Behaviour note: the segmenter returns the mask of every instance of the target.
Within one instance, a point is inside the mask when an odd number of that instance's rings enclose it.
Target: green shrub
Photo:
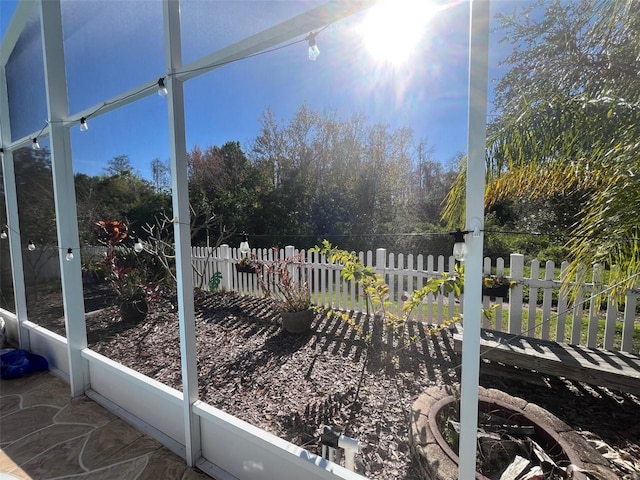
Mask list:
[[[536,257],[540,262],[545,262],[549,260],[553,261],[556,266],[560,266],[562,262],[569,259],[570,253],[568,248],[564,246],[549,246],[539,251]]]

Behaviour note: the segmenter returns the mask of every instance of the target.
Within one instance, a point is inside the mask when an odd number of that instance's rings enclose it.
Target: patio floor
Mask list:
[[[210,480],[209,476],[188,467],[183,460],[153,439],[141,433],[119,418],[85,396],[71,400],[69,386],[49,372],[16,379],[0,381],[0,480],[21,479],[38,480],[72,478],[79,480],[89,479],[102,480],[120,479],[155,480]]]

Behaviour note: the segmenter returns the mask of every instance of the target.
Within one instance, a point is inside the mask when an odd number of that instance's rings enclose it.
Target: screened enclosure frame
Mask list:
[[[208,446],[214,442],[202,419],[219,428],[227,428],[249,443],[257,433],[217,413],[198,400],[194,303],[191,258],[184,92],[184,82],[231,63],[295,39],[303,38],[310,32],[369,8],[375,4],[375,0],[331,1],[183,65],[179,0],[162,0],[164,69],[148,80],[77,112],[69,113],[62,5],[65,0],[20,0],[0,47],[0,144],[2,148],[2,167],[15,302],[18,341],[21,348],[32,350],[45,349],[52,357],[60,356],[57,371],[69,383],[72,397],[88,394],[106,403],[113,402],[98,395],[101,371],[106,371],[121,382],[147,382],[116,366],[102,360],[88,348],[80,261],[67,261],[60,254],[60,267],[67,342],[54,338],[50,346],[44,346],[27,315],[25,280],[15,179],[14,152],[21,148],[29,148],[34,138],[49,137],[58,247],[79,249],[79,238],[70,129],[78,125],[83,117],[97,117],[156,94],[159,78],[165,78],[172,195],[176,259],[181,364],[183,395],[164,392],[174,416],[179,408],[182,425],[170,427],[183,431],[175,436],[160,430],[155,437],[183,456],[189,466],[197,465],[221,478],[239,478],[231,471],[233,458],[228,465],[211,458]],[[46,122],[18,138],[12,136],[7,68],[15,48],[33,15],[39,20],[42,53],[41,66],[43,72],[47,115]],[[476,61],[470,60],[470,125],[469,142],[469,164],[484,168],[484,127],[486,116],[486,59],[481,56]],[[470,244],[466,275],[477,288],[469,287],[464,296],[472,302],[465,310],[465,319],[478,317],[478,349],[481,310],[480,281],[474,282],[473,277],[481,278],[482,238],[469,239]],[[292,475],[279,478],[298,478],[303,469],[320,466],[328,473],[306,473],[314,478],[363,478],[358,475],[327,463],[273,440],[269,441],[281,451],[292,450]],[[471,363],[462,367],[471,373],[463,376],[463,403],[477,400],[477,366],[472,363],[472,353],[466,356]],[[481,222],[484,184],[468,188],[467,206],[471,222]],[[476,35],[480,48],[488,37],[488,1],[480,0],[476,15],[478,24]],[[484,83],[472,88],[474,75],[485,76]],[[465,429],[475,430],[473,414],[467,421]],[[474,342],[465,340],[465,348],[474,350]],[[474,328],[465,329],[465,335],[475,335]],[[161,386],[153,385],[154,391],[163,390]],[[468,460],[474,465],[475,455]],[[466,227],[472,231],[476,224]],[[471,178],[485,178],[480,174]]]

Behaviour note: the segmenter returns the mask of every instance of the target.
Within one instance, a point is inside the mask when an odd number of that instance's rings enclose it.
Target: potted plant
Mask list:
[[[128,227],[125,223],[117,220],[100,220],[96,224],[99,228],[99,242],[107,247],[103,260],[103,264],[107,273],[107,278],[111,284],[117,296],[121,317],[125,321],[138,322],[144,319],[148,311],[148,301],[154,297],[158,288],[146,282],[146,269],[141,265],[136,265],[134,248],[128,247],[125,243],[129,238]]]
[[[242,273],[256,273],[256,264],[251,258],[247,257],[243,257],[235,264],[237,272]]]
[[[290,333],[302,333],[310,331],[315,316],[315,310],[312,308],[311,301],[310,291],[307,284],[303,283],[288,291],[285,299],[284,293],[279,309],[283,328]]]
[[[141,271],[141,269],[134,269],[131,267],[116,267],[112,275],[111,280],[117,293],[121,317],[123,321],[136,323],[144,320],[148,312],[149,306],[149,301],[156,295],[158,287],[144,282],[145,275]]]
[[[312,306],[310,289],[304,278],[304,272],[300,265],[303,260],[302,253],[293,256],[271,261],[266,261],[251,259],[254,271],[259,272],[258,281],[265,297],[271,299],[274,309],[280,313],[283,328],[290,333],[303,333],[309,331],[315,317],[315,311]]]

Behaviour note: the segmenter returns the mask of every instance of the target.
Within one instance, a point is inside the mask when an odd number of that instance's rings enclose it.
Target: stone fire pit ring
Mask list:
[[[446,405],[459,399],[451,387],[430,387],[415,402],[412,409],[410,440],[413,456],[425,480],[449,480],[458,477],[458,458],[444,440],[437,427],[436,414]],[[582,469],[593,473],[603,480],[615,480],[619,477],[610,469],[608,461],[582,437],[569,426],[548,411],[534,404],[496,389],[479,388],[479,401],[494,404],[498,407],[513,411],[535,424],[537,433],[549,438],[560,446],[571,463]],[[577,471],[572,478],[576,480],[587,480],[589,476]],[[476,478],[480,480],[487,479],[478,473]]]

